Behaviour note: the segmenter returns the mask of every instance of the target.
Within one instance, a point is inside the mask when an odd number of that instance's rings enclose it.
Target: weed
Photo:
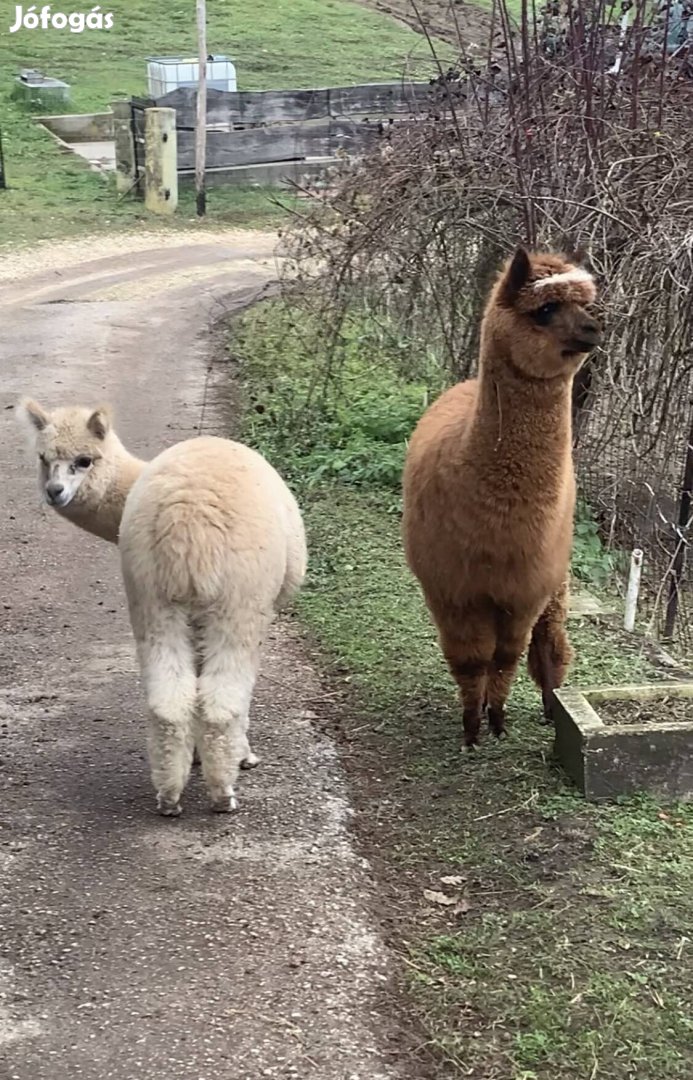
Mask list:
[[[607,549],[601,538],[598,524],[590,507],[584,500],[577,501],[572,567],[573,574],[578,579],[590,584],[603,587],[609,583],[617,569],[623,569],[623,556],[620,552]]]
[[[409,367],[412,341],[386,338],[357,312],[344,325],[336,357],[321,338],[316,321],[272,303],[251,313],[242,323],[233,348],[242,361],[253,365],[247,427],[256,445],[282,458],[284,472],[307,488],[335,480],[345,485],[399,493],[407,440],[434,386],[441,382],[432,365],[407,381],[402,375],[402,367]],[[283,358],[280,368],[276,363],[278,350]]]

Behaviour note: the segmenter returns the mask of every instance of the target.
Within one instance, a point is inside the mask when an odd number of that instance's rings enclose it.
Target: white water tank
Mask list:
[[[199,66],[197,58],[147,57],[148,90],[151,97],[159,98],[180,87],[197,87],[199,76]],[[207,87],[225,91],[237,91],[235,65],[226,56],[209,56],[207,60]]]

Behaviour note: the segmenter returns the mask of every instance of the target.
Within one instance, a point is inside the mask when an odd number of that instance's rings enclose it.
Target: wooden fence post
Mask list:
[[[117,191],[121,194],[125,194],[134,188],[137,176],[134,135],[132,125],[131,105],[129,101],[113,101],[112,106],[116,169],[116,183]]]
[[[176,110],[171,108],[151,108],[145,110],[145,206],[151,212],[161,214],[174,214],[178,203],[177,144],[176,131]]]

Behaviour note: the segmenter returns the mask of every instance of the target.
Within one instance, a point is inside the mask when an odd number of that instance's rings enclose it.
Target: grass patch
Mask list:
[[[347,331],[332,379],[324,381],[326,359],[304,318],[271,304],[246,318],[234,337],[248,404],[244,434],[294,480],[304,504],[312,560],[308,583],[298,603],[299,617],[345,697],[330,721],[352,780],[358,835],[377,872],[393,916],[392,942],[403,956],[415,1008],[441,1058],[443,1074],[491,1080],[687,1080],[693,1070],[693,941],[693,807],[663,808],[648,798],[635,798],[599,808],[585,804],[551,760],[551,733],[539,724],[540,704],[536,690],[522,673],[510,697],[510,737],[502,744],[487,739],[477,755],[461,754],[461,715],[417,586],[405,566],[400,545],[397,488],[390,469],[376,482],[364,475],[360,458],[343,470],[318,471],[326,459],[342,461],[352,439],[369,445],[363,461],[402,443],[397,433],[431,388],[431,369],[413,370],[407,341],[378,349],[379,331],[355,320]],[[580,686],[650,677],[649,665],[596,621],[571,623],[577,658],[570,680]],[[310,438],[291,440],[291,431],[312,433]],[[384,405],[371,408],[371,391]],[[591,576],[585,556],[581,572]],[[392,411],[392,426],[382,421]]]
[[[102,9],[114,13],[113,30],[77,34],[53,30],[21,30],[11,35],[6,31],[15,22],[14,5],[1,0],[0,69],[4,74],[0,91],[0,118],[9,190],[0,193],[0,244],[13,244],[132,226],[146,219],[142,202],[116,199],[114,184],[89,170],[86,164],[62,153],[48,134],[31,122],[31,115],[10,98],[13,77],[20,67],[34,67],[71,84],[71,112],[106,110],[115,97],[146,92],[146,57],[153,55],[187,55],[196,51],[194,5],[180,0],[143,0],[139,5],[127,0],[115,0]],[[236,63],[239,88],[254,89],[309,86],[396,79],[407,71],[429,73],[433,65],[423,38],[387,17],[347,0],[262,0],[229,4],[226,0],[208,0],[208,38],[210,51],[230,55]],[[267,193],[212,189],[209,194],[209,224],[266,225],[281,220],[281,209],[273,205]],[[174,228],[193,220],[193,195],[185,192]],[[171,224],[147,218],[149,224],[169,228]]]

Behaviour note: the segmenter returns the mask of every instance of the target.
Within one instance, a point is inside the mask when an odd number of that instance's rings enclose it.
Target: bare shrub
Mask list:
[[[371,317],[406,334],[414,349],[406,362],[415,363],[416,348],[433,354],[451,380],[473,372],[482,304],[492,274],[516,242],[584,252],[599,280],[607,343],[575,385],[577,455],[582,486],[614,543],[644,546],[654,622],[662,617],[676,568],[676,597],[684,587],[691,521],[680,521],[680,492],[693,410],[693,137],[693,82],[689,49],[667,47],[671,4],[661,9],[658,28],[647,21],[648,3],[638,0],[625,33],[614,9],[600,0],[551,4],[535,18],[524,3],[521,22],[515,27],[505,0],[496,0],[487,52],[466,49],[456,70],[437,73],[426,113],[391,126],[364,160],[344,163],[286,239],[293,290],[310,308],[333,347],[329,379],[338,375],[339,335],[346,313],[362,305]],[[678,623],[682,637],[693,632],[690,592]]]

